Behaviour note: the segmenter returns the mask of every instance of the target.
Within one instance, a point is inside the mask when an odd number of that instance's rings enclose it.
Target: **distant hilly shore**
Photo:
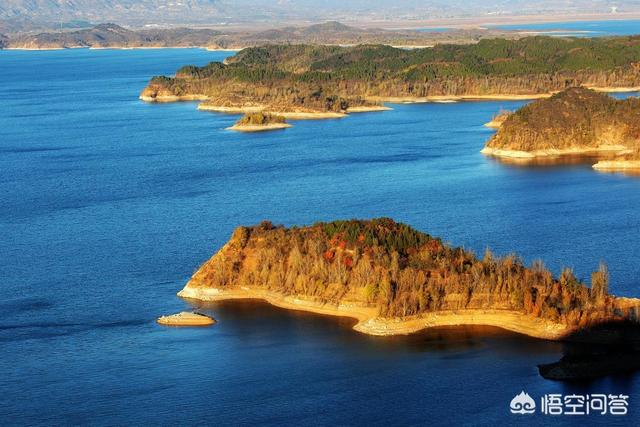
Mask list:
[[[591,0],[587,2],[575,0],[556,2],[549,0],[451,0],[447,1],[395,0],[378,0],[374,2],[367,0],[327,0],[320,2],[312,0],[180,0],[3,0],[0,4],[0,33],[3,25],[20,31],[71,26],[81,23],[117,22],[122,25],[141,28],[147,25],[162,26],[226,25],[255,29],[258,24],[264,29],[276,22],[280,25],[303,24],[333,20],[366,24],[378,23],[397,26],[443,25],[501,23],[522,19],[532,22],[551,19],[560,20],[613,19],[639,15],[640,7],[636,1],[620,0],[613,3],[607,0]]]
[[[0,36],[0,48],[25,49],[103,48],[185,47],[200,47],[212,49],[241,49],[247,47],[271,44],[318,44],[341,45],[366,44],[385,44],[410,47],[422,47],[440,43],[473,43],[485,38],[506,37],[514,33],[504,31],[475,29],[440,32],[430,32],[407,30],[387,30],[376,28],[361,28],[349,26],[334,21],[324,23],[304,26],[290,26],[274,29],[250,31],[225,31],[213,29],[184,28],[148,29],[130,29],[111,23],[97,25],[90,28],[49,32],[30,33]]]

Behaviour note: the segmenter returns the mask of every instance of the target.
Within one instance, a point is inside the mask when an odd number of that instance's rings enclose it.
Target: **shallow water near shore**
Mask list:
[[[197,111],[195,103],[149,105],[136,98],[151,76],[171,73],[186,63],[201,65],[230,54],[191,49],[123,51],[0,52],[0,274],[5,292],[0,308],[0,419],[3,424],[248,424],[395,424],[475,425],[519,423],[524,419],[509,413],[509,401],[523,389],[536,398],[546,393],[622,393],[631,395],[629,416],[607,418],[608,425],[633,425],[638,416],[640,375],[636,374],[571,385],[546,381],[539,376],[535,365],[557,360],[562,354],[562,345],[522,337],[492,328],[445,328],[405,337],[370,337],[351,331],[352,320],[281,310],[259,302],[228,302],[200,307],[219,321],[211,328],[162,328],[154,318],[190,307],[175,295],[196,268],[226,242],[234,227],[267,219],[291,226],[341,218],[389,216],[481,254],[487,245],[500,255],[516,251],[528,262],[539,257],[556,273],[567,263],[585,280],[601,259],[609,263],[614,293],[639,297],[640,178],[594,172],[588,163],[527,167],[505,164],[478,153],[493,132],[482,125],[501,109],[515,109],[525,102],[471,102],[393,106],[393,111],[355,114],[341,120],[295,121],[292,128],[274,133],[240,134],[224,130],[240,116]],[[538,415],[526,419],[528,424],[601,425],[601,416],[552,418]]]

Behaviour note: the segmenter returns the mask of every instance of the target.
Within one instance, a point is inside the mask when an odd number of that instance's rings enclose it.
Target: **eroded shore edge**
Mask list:
[[[404,335],[411,334],[431,327],[476,325],[493,326],[539,339],[559,340],[574,331],[572,327],[522,314],[516,311],[488,309],[487,310],[469,309],[454,311],[439,311],[401,319],[378,318],[377,309],[353,303],[325,304],[292,296],[286,296],[266,290],[247,288],[237,288],[226,290],[215,288],[199,288],[187,286],[176,295],[184,298],[208,302],[243,299],[255,299],[262,300],[281,308],[304,311],[333,316],[354,318],[358,321],[352,329],[362,333],[379,336]]]
[[[229,106],[210,104],[205,101],[210,101],[209,97],[201,94],[177,95],[165,95],[151,96],[145,95],[144,90],[138,99],[150,103],[164,103],[190,101],[203,101],[197,106],[198,110],[232,114],[238,114],[253,113],[263,111],[273,114],[281,115],[290,120],[332,119],[345,117],[352,113],[385,111],[393,109],[385,105],[371,105],[351,107],[344,112],[316,111],[292,111],[272,110],[263,105]],[[480,95],[452,95],[417,97],[392,97],[370,96],[365,100],[379,104],[388,103],[404,104],[425,103],[453,103],[463,101],[497,101],[501,100],[510,101],[522,101],[548,98],[559,92],[550,92],[539,94],[502,94]],[[617,93],[640,92],[640,87],[599,87],[585,86],[598,92]]]
[[[271,124],[257,125],[240,125],[236,124],[232,126],[226,128],[226,130],[229,130],[241,132],[260,132],[284,129],[292,127],[292,125],[287,123],[269,123]]]
[[[625,171],[629,172],[640,173],[640,160],[602,160],[591,166],[596,170],[604,172],[614,172],[618,171],[625,172]]]
[[[566,149],[546,149],[530,151],[515,150],[498,148],[486,147],[481,150],[481,153],[489,156],[512,159],[519,160],[531,160],[543,158],[566,156],[586,156],[609,155],[618,155],[627,154],[630,152],[627,147],[619,145],[603,145],[598,147],[574,147]]]

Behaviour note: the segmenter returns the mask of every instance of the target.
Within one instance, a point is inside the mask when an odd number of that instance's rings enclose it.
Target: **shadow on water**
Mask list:
[[[564,168],[571,166],[591,169],[592,165],[601,160],[610,160],[615,159],[615,156],[597,155],[564,155],[560,156],[538,157],[533,159],[525,158],[507,158],[491,156],[486,157],[496,163],[519,168],[534,168],[557,169]]]
[[[543,360],[560,356],[562,347],[560,343],[532,338],[496,327],[475,325],[457,326],[443,326],[426,329],[409,335],[377,336],[366,335],[353,330],[356,320],[348,317],[329,316],[303,311],[279,308],[261,300],[246,299],[215,302],[189,302],[195,310],[213,316],[218,322],[217,327],[223,328],[233,334],[255,338],[259,337],[280,335],[286,331],[286,335],[298,333],[300,337],[321,338],[343,348],[356,347],[366,352],[438,354],[442,358],[452,359],[468,357],[477,352],[486,352],[506,357],[515,357],[537,355]]]
[[[630,377],[630,373],[640,370],[640,325],[635,322],[608,322],[593,326],[576,332],[567,337],[563,345],[563,356],[559,361],[548,364],[539,365],[539,372],[546,379],[561,381],[568,381],[587,384],[601,377],[611,376],[624,379]]]
[[[601,325],[576,333],[563,342],[548,341],[533,338],[496,327],[474,325],[433,327],[410,335],[382,336],[371,336],[352,330],[357,320],[347,317],[337,317],[276,307],[260,300],[234,300],[208,303],[191,302],[194,309],[213,316],[219,321],[215,328],[224,328],[225,332],[253,342],[278,342],[278,336],[296,336],[298,340],[320,340],[329,346],[365,354],[382,354],[389,356],[404,354],[422,355],[447,360],[464,360],[486,354],[505,359],[530,358],[533,367],[536,363],[561,357],[557,362],[539,365],[539,372],[546,379],[568,382],[569,387],[588,387],[594,384],[594,380],[604,377],[618,385],[630,382],[634,371],[640,369],[640,330],[637,324],[614,323]]]
[[[542,157],[530,159],[524,158],[503,158],[492,156],[488,156],[489,160],[494,163],[517,169],[523,169],[538,170],[542,172],[553,170],[579,169],[586,170],[590,170],[595,173],[603,173],[621,175],[629,177],[640,177],[640,170],[631,169],[625,170],[595,170],[592,166],[601,161],[618,159],[616,155],[606,155],[600,154],[598,155],[569,155]]]

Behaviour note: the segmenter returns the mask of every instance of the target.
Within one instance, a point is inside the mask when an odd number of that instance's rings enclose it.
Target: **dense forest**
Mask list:
[[[439,239],[387,218],[365,221],[356,220],[319,223],[309,227],[288,229],[265,222],[257,226],[237,228],[227,245],[196,272],[188,285],[195,287],[248,287],[266,289],[285,295],[305,296],[323,302],[335,303],[349,301],[377,307],[381,317],[404,317],[431,311],[473,309],[499,309],[514,310],[534,316],[570,325],[583,326],[605,319],[637,316],[636,309],[623,308],[617,299],[609,295],[607,267],[603,264],[591,275],[591,288],[580,281],[569,268],[565,268],[557,279],[539,260],[527,268],[518,256],[495,257],[488,249],[481,260],[469,251],[447,245]]]
[[[245,49],[222,63],[213,62],[203,67],[186,66],[177,71],[175,78],[154,77],[142,94],[152,98],[157,95],[206,95],[213,104],[235,106],[256,103],[274,106],[330,110],[365,104],[376,98],[444,96],[475,96],[505,94],[536,94],[562,90],[573,86],[622,87],[640,86],[640,36],[611,38],[572,38],[528,37],[517,40],[489,39],[470,45],[441,44],[427,49],[399,49],[384,45],[362,45],[351,47],[295,45],[275,45]]]
[[[633,97],[622,100],[618,100],[605,94],[582,88],[570,88],[547,99],[538,100],[527,105],[507,117],[499,130],[487,144],[488,148],[527,151],[578,148],[597,148],[602,145],[626,147],[631,153],[631,158],[640,148],[640,99]]]

